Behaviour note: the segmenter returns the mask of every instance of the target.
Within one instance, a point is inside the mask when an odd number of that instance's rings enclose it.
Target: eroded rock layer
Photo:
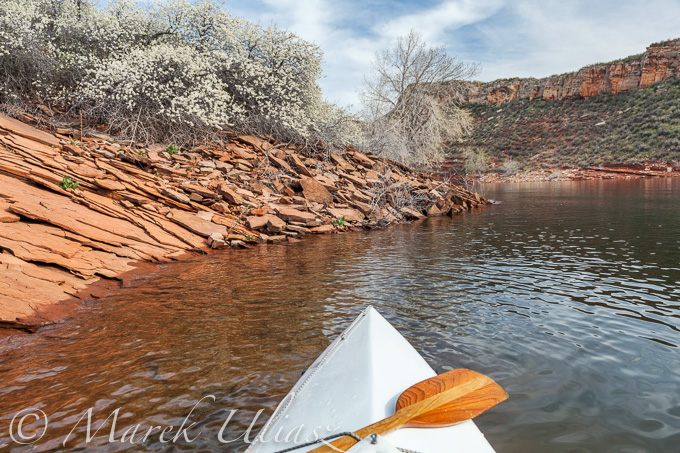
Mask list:
[[[579,99],[607,93],[617,94],[628,90],[648,87],[661,81],[680,76],[680,39],[650,45],[643,54],[610,63],[587,66],[574,73],[563,74],[540,79],[502,79],[486,83],[474,82],[467,84],[468,93],[465,102],[475,104],[499,104],[521,99],[559,100],[564,99]]]

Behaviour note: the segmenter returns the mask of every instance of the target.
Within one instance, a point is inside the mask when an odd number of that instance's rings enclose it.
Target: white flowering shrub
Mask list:
[[[88,71],[79,85],[79,93],[86,104],[90,106],[89,114],[100,121],[105,122],[120,134],[131,137],[139,141],[153,141],[163,138],[179,139],[194,128],[220,128],[230,124],[235,117],[242,117],[245,112],[243,107],[234,103],[227,84],[219,78],[209,59],[189,46],[180,46],[160,43],[141,49],[133,49],[126,55],[105,59]]]
[[[102,10],[86,0],[0,0],[0,102],[44,103],[66,112],[80,109],[91,122],[106,124],[112,132],[139,141],[156,141],[171,138],[179,142],[200,133],[227,127],[258,133],[274,131],[296,142],[322,140],[340,144],[348,141],[358,128],[355,121],[342,110],[325,102],[317,82],[322,74],[320,49],[289,32],[272,27],[266,28],[226,14],[211,0],[191,3],[185,0],[170,0],[154,6],[141,7],[128,0],[118,0]]]

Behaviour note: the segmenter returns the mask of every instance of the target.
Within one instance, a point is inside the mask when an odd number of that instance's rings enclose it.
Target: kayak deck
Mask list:
[[[314,362],[279,405],[247,452],[276,452],[337,433],[356,430],[392,415],[399,395],[411,385],[436,375],[434,371],[400,333],[393,328],[373,307],[367,307],[357,318]],[[474,423],[470,420],[449,427],[439,428],[406,428],[383,435],[388,444],[422,453],[440,453],[444,451],[494,453],[493,449]],[[294,450],[301,453],[313,450],[317,445]]]

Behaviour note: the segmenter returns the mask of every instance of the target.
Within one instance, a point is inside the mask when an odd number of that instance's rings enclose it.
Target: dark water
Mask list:
[[[218,254],[163,267],[102,300],[89,302],[65,323],[46,328],[35,334],[0,341],[0,451],[87,448],[144,451],[213,450],[236,451],[244,447],[243,439],[224,445],[218,439],[233,440],[244,433],[260,408],[266,411],[255,423],[253,435],[303,370],[367,303],[375,305],[438,371],[464,366],[488,374],[506,388],[511,398],[476,421],[498,452],[680,452],[680,179],[647,181],[526,184],[487,188],[485,194],[505,201],[500,205],[453,219],[438,219],[382,231],[310,238],[303,243]],[[22,447],[11,439],[9,430],[19,441],[17,412],[38,407],[48,418],[47,431],[35,445]],[[40,435],[43,423],[27,415],[22,426],[24,438]],[[91,440],[86,444],[87,410],[92,411]],[[183,422],[192,428],[176,437]],[[159,426],[142,442],[143,435],[152,426]],[[93,433],[108,416],[108,421],[98,433]],[[113,441],[109,438],[114,417]]]

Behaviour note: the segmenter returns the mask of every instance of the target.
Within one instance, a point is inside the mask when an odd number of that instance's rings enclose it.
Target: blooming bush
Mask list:
[[[169,0],[159,5],[142,7],[129,0],[117,0],[102,10],[86,0],[3,0],[0,4],[0,100],[4,103],[42,103],[65,112],[80,110],[93,122],[106,124],[112,132],[138,141],[189,140],[198,134],[228,127],[243,131],[262,133],[276,131],[295,141],[345,143],[358,129],[355,121],[342,110],[325,102],[317,82],[321,74],[322,50],[289,32],[272,27],[265,28],[225,13],[211,0],[190,3],[185,0]]]

